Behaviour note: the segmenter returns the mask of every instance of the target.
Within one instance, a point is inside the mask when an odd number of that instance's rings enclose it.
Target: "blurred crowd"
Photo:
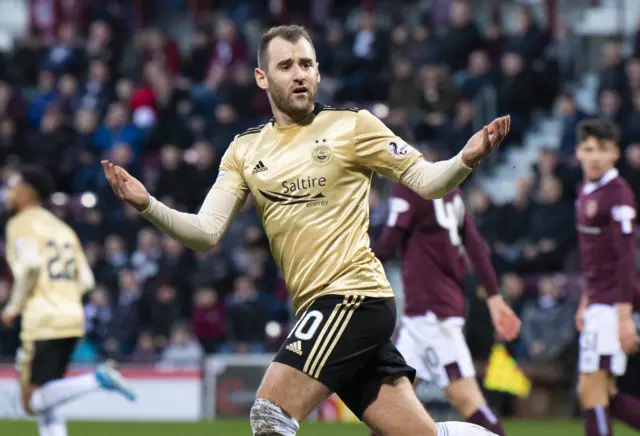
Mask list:
[[[516,8],[510,30],[496,23],[479,25],[465,0],[438,0],[425,7],[409,2],[389,15],[367,10],[368,1],[289,2],[286,12],[256,0],[217,2],[217,7],[187,11],[185,1],[167,2],[160,10],[141,7],[138,2],[88,1],[73,17],[60,13],[49,21],[32,11],[31,29],[16,41],[12,51],[0,54],[0,178],[5,178],[13,165],[27,161],[45,167],[55,176],[58,192],[52,199],[50,208],[76,228],[95,273],[98,286],[86,296],[86,338],[74,353],[76,362],[91,362],[106,356],[133,362],[197,363],[205,353],[240,353],[276,350],[291,319],[286,289],[274,263],[261,225],[249,198],[217,248],[208,253],[194,253],[153,229],[131,208],[122,205],[107,186],[98,161],[105,156],[140,178],[157,198],[178,209],[195,213],[217,175],[218,161],[235,135],[270,118],[269,100],[255,87],[252,72],[261,31],[276,23],[292,21],[308,25],[313,32],[323,78],[317,100],[328,104],[390,109],[380,114],[394,131],[440,159],[456,154],[472,134],[477,112],[490,95],[496,113],[511,113],[513,130],[504,148],[518,147],[537,114],[558,111],[564,122],[560,149],[542,149],[532,179],[517,180],[517,197],[506,205],[495,205],[482,189],[469,190],[469,207],[492,250],[504,291],[524,320],[522,336],[512,347],[512,353],[523,361],[560,359],[575,340],[573,321],[579,287],[573,205],[581,173],[573,157],[576,123],[592,115],[615,119],[623,129],[623,158],[619,169],[640,195],[640,37],[631,58],[623,57],[619,40],[605,45],[598,95],[598,114],[583,113],[566,85],[576,79],[574,70],[566,67],[566,35],[552,33],[541,24],[527,5]],[[492,336],[482,302],[470,294],[470,324],[478,323],[472,349],[477,356],[485,358]],[[378,235],[386,219],[385,185],[377,182],[371,196],[371,237]],[[0,356],[12,357],[18,344],[17,331],[0,329]],[[11,276],[6,269],[0,282],[0,307],[8,300]],[[171,31],[174,17],[191,17],[189,32]]]

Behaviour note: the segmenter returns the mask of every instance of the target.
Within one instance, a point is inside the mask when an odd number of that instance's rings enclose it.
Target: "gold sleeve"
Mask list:
[[[197,251],[209,251],[216,245],[231,221],[244,202],[233,193],[220,187],[219,179],[208,193],[198,214],[192,214],[180,212],[165,205],[153,197],[150,197],[150,207],[142,213],[142,216],[163,232],[177,240],[190,249]]]
[[[37,281],[40,265],[40,256],[37,242],[28,236],[21,225],[15,222],[9,224],[7,228],[6,258],[12,272],[13,278],[13,284],[11,297],[5,309],[9,313],[16,314],[20,314],[23,309],[25,301],[33,289]]]
[[[360,110],[357,114],[354,137],[355,157],[356,163],[364,166],[378,173],[395,181],[399,181],[403,173],[423,155],[397,136],[376,117],[366,110]]]
[[[248,195],[249,189],[242,175],[241,166],[237,159],[237,138],[231,144],[223,156],[216,181],[206,197],[198,214],[183,213],[170,208],[150,195],[150,206],[140,214],[160,230],[192,250],[204,252],[211,250],[216,245],[231,221],[244,203]]]
[[[434,199],[443,197],[465,180],[467,176],[471,173],[472,169],[465,165],[460,153],[454,157],[448,160],[436,162],[428,162],[423,159],[418,160],[411,166],[407,170],[402,176],[400,180],[402,184],[422,197],[426,199]]]

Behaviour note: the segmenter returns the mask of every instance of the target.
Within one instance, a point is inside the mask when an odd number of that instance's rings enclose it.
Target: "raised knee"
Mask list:
[[[279,406],[269,400],[258,398],[254,403],[250,412],[250,422],[254,436],[295,436],[299,427],[297,421],[287,413]]]

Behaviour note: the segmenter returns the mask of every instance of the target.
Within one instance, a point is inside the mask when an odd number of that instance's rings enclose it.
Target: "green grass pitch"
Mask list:
[[[248,421],[216,421],[214,422],[182,423],[83,422],[69,422],[69,436],[250,436],[251,432]],[[506,421],[506,433],[511,436],[581,436],[583,432],[581,421],[557,420],[559,421]],[[368,436],[368,430],[361,424],[344,424],[304,423],[298,434],[302,436]],[[0,420],[0,435],[15,436],[37,436],[36,423],[27,421],[6,421]],[[625,427],[618,425],[615,430],[616,436],[629,436],[638,434]]]

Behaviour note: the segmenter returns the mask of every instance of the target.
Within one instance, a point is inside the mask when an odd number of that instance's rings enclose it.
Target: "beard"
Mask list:
[[[307,95],[303,97],[292,92],[286,87],[282,87],[274,83],[274,81],[270,81],[269,88],[269,94],[274,108],[282,112],[295,121],[301,120],[309,114],[313,109],[315,101],[316,85],[306,85],[307,89]]]

